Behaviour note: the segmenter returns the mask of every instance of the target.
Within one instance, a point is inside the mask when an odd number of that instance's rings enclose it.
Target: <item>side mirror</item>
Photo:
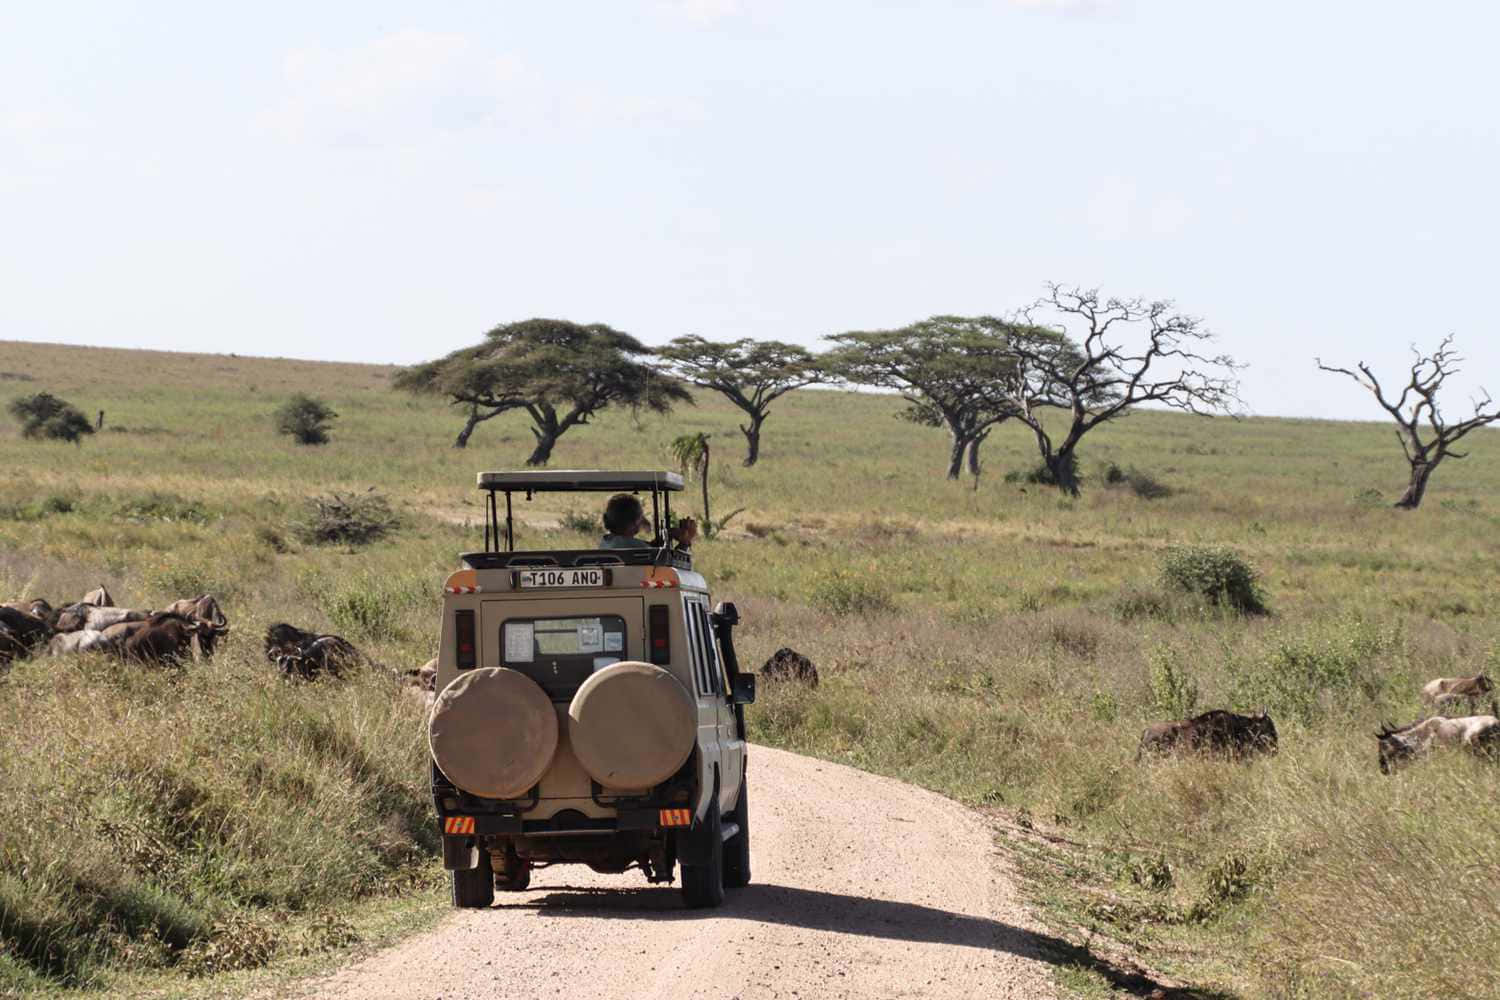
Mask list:
[[[720,602],[714,609],[712,614],[715,624],[722,624],[732,627],[741,624],[736,605],[732,602]]]
[[[756,693],[756,675],[752,673],[739,673],[733,679],[730,703],[738,705],[746,705],[755,703]]]

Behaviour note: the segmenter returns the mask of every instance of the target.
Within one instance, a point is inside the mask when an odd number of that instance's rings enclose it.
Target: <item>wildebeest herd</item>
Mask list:
[[[180,600],[161,610],[118,608],[107,588],[100,586],[74,603],[55,608],[43,598],[0,603],[0,665],[31,655],[99,654],[137,663],[169,665],[188,659],[205,660],[213,656],[221,639],[231,626],[217,599],[211,593]],[[263,641],[266,658],[288,678],[310,681],[321,676],[340,677],[348,669],[370,661],[347,640],[336,635],[306,631],[284,622],[269,627]],[[414,687],[431,689],[431,677],[421,671],[407,671],[406,682]]]
[[[1486,696],[1490,696],[1489,713],[1453,717],[1437,714],[1401,727],[1383,725],[1377,735],[1379,769],[1390,775],[1397,765],[1436,748],[1451,747],[1489,755],[1500,755],[1500,706],[1493,697],[1494,685],[1484,673],[1469,677],[1437,678],[1422,687],[1422,700],[1441,713],[1450,710],[1475,711]],[[1186,751],[1203,751],[1240,759],[1277,750],[1278,738],[1274,724],[1266,710],[1250,717],[1216,709],[1188,719],[1152,724],[1142,734],[1137,753],[1137,761],[1156,755],[1168,755]]]

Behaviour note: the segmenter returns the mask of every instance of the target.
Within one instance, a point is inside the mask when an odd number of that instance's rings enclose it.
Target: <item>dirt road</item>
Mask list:
[[[731,891],[724,908],[714,911],[684,911],[676,886],[649,886],[638,872],[606,877],[575,866],[538,870],[527,893],[500,894],[493,909],[455,912],[434,930],[305,985],[305,994],[330,1000],[596,997],[641,1000],[703,998],[1045,998],[1053,995],[1048,967],[1036,954],[1036,938],[982,820],[949,800],[895,781],[776,750],[754,747],[750,761],[753,886]]]

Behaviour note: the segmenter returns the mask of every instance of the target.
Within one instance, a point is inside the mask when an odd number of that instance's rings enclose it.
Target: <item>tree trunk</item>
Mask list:
[[[465,425],[455,440],[453,447],[459,449],[466,448],[469,439],[477,425],[484,418],[480,418],[477,404],[471,404],[469,414]]]
[[[526,462],[526,466],[543,466],[549,461],[553,449],[561,432],[555,425],[540,428],[533,427],[532,432],[536,439],[535,448]]]
[[[960,478],[962,472],[965,455],[970,443],[970,439],[955,432],[953,436],[953,442],[947,474],[947,479],[956,480]]]
[[[981,445],[988,436],[988,432],[984,432],[973,438],[969,446],[967,463],[969,473],[977,479],[981,473],[981,464],[979,454]]]
[[[1058,489],[1070,497],[1078,497],[1080,492],[1075,463],[1071,460],[1073,453],[1070,447],[1054,453],[1044,459]]]
[[[1414,462],[1411,467],[1411,475],[1409,485],[1394,506],[1400,509],[1414,510],[1418,508],[1425,494],[1429,479],[1436,466],[1436,461],[1428,462]]]
[[[753,415],[748,426],[740,425],[740,429],[746,438],[747,446],[746,456],[742,464],[746,467],[750,467],[756,464],[758,458],[760,439],[760,432],[764,417],[760,415]]]
[[[706,538],[711,531],[712,525],[709,504],[709,471],[710,455],[709,446],[705,437],[702,443],[702,459],[700,471],[700,477],[704,514],[704,532]]]

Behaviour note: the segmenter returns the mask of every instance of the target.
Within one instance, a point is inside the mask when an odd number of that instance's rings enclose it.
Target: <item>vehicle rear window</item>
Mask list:
[[[536,619],[507,619],[501,626],[501,662],[505,666],[523,673],[535,680],[554,700],[568,700],[592,673],[626,657],[626,626],[622,616],[595,616],[591,617]]]

